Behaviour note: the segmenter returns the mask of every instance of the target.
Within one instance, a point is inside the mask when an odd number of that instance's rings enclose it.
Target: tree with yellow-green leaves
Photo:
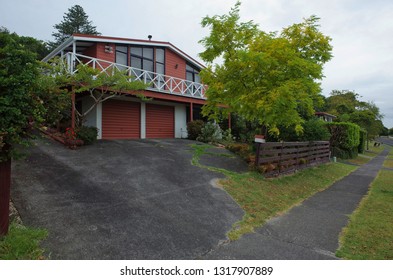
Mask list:
[[[332,47],[330,43],[331,39],[320,32],[318,23],[320,19],[313,15],[301,23],[291,25],[280,32],[267,32],[260,30],[259,26],[252,21],[240,22],[240,2],[238,2],[227,15],[208,17],[203,18],[201,26],[210,28],[210,34],[199,42],[206,48],[200,55],[207,64],[207,68],[201,71],[201,76],[204,83],[208,85],[207,96],[207,104],[203,109],[203,113],[213,119],[217,119],[221,116],[233,112],[249,120],[257,120],[261,126],[266,126],[271,134],[279,134],[278,126],[294,127],[297,133],[302,134],[304,118],[314,115],[314,106],[319,106],[322,102],[320,81],[323,77],[323,65],[332,58]],[[218,60],[223,62],[214,64]]]

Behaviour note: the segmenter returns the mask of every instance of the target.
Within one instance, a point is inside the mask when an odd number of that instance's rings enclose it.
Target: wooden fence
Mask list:
[[[271,177],[293,172],[297,170],[327,162],[330,160],[330,146],[328,141],[316,141],[312,142],[278,142],[256,143],[257,149],[255,163],[259,171],[267,177]]]

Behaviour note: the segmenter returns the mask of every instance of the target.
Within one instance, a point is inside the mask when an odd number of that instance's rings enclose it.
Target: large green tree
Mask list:
[[[240,3],[238,2],[231,10],[228,15],[205,17],[202,21],[202,27],[210,27],[210,34],[199,42],[206,48],[200,55],[207,64],[207,68],[201,71],[202,80],[209,86],[206,94],[208,98],[207,103],[203,109],[203,113],[217,119],[221,113],[235,112],[248,120],[255,120],[267,127],[272,134],[279,134],[278,126],[294,127],[297,133],[302,133],[304,118],[313,115],[315,106],[320,106],[323,101],[320,94],[321,90],[319,81],[323,78],[323,65],[332,58],[330,39],[319,31],[318,18],[313,16],[298,24],[294,24],[278,32],[269,33],[260,30],[258,25],[252,22],[240,22]],[[220,64],[214,64],[216,60],[221,60]]]
[[[15,33],[11,33],[8,29],[4,27],[0,27],[0,33],[5,33],[3,34],[8,35],[11,37],[26,49],[36,54],[37,59],[41,60],[43,58],[49,53],[49,50],[47,45],[44,41],[35,39],[36,38],[25,36],[20,36]]]
[[[367,131],[367,136],[369,140],[374,138],[382,132],[384,127],[382,121],[383,117],[378,106],[373,102],[367,102],[360,100],[361,96],[354,91],[344,90],[333,90],[330,95],[326,100],[326,111],[338,117],[336,121],[347,122],[351,122],[356,124]]]
[[[11,159],[17,155],[20,147],[28,144],[33,128],[40,125],[44,120],[50,109],[59,110],[59,102],[49,107],[46,101],[50,100],[52,96],[67,94],[58,87],[60,83],[51,81],[57,77],[43,75],[36,53],[32,52],[23,42],[25,42],[24,38],[7,32],[0,32],[0,149],[0,235],[6,234],[8,230],[8,216],[9,210]],[[49,93],[54,95],[47,95]]]
[[[84,10],[80,5],[74,5],[64,14],[63,19],[60,23],[53,25],[56,31],[51,34],[56,40],[48,44],[53,48],[61,43],[70,36],[75,33],[81,34],[100,35],[96,28],[88,18],[88,16]]]

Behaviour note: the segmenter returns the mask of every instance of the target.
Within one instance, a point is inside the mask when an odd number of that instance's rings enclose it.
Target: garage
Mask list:
[[[174,138],[175,131],[174,130],[174,106],[169,106],[153,104],[146,104],[146,138]]]
[[[102,139],[140,139],[140,103],[134,102],[114,100],[108,100],[103,103],[102,110]]]

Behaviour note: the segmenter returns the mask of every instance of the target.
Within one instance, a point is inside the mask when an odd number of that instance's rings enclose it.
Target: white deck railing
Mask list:
[[[164,93],[201,99],[206,99],[205,92],[207,89],[206,85],[199,83],[161,74],[140,69],[112,62],[70,52],[63,56],[66,68],[69,73],[74,74],[77,72],[77,65],[82,64],[87,65],[95,69],[97,69],[110,75],[113,71],[115,69],[123,71],[129,76],[132,81],[141,81],[149,85],[147,89],[153,91]]]

